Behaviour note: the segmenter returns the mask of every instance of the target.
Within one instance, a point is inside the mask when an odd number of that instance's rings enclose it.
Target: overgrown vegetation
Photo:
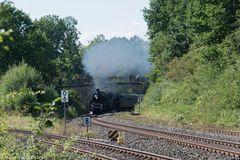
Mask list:
[[[17,139],[15,136],[9,135],[3,135],[5,136],[1,136],[0,146],[0,158],[3,159],[26,159],[24,160],[33,159],[61,159],[74,160],[78,160],[87,159],[87,156],[83,156],[77,153],[71,152],[67,149],[63,151],[59,151],[58,148],[54,147],[49,148],[49,147],[43,144],[35,142],[34,139],[30,138],[24,141],[20,142],[19,143]]]
[[[83,65],[81,64],[81,60],[87,46],[82,46],[79,40],[79,32],[76,28],[77,22],[73,17],[66,17],[62,18],[56,15],[49,15],[33,20],[23,11],[15,7],[13,3],[7,0],[0,3],[0,85],[0,110],[11,111],[13,110],[20,111],[25,114],[30,113],[35,116],[39,114],[34,110],[34,106],[38,103],[42,104],[51,102],[60,95],[59,90],[55,88],[60,85],[69,84],[76,79],[76,75],[83,77],[86,73],[83,72]],[[69,115],[71,118],[84,113],[84,108],[79,102],[79,98],[74,90],[70,90],[71,95],[69,104],[70,108],[70,113]],[[62,108],[59,103],[59,107],[56,111],[57,116],[62,117]]]
[[[36,136],[42,133],[45,129],[54,125],[53,121],[59,121],[63,116],[63,108],[60,103],[59,92],[56,88],[61,80],[61,84],[70,83],[76,74],[83,74],[81,62],[82,55],[85,49],[78,40],[79,33],[76,28],[77,21],[72,17],[61,18],[55,15],[51,15],[45,16],[37,20],[32,21],[29,16],[21,10],[17,9],[12,2],[5,1],[0,3],[0,136],[0,159],[82,159],[87,158],[75,153],[70,153],[68,150],[69,145],[66,145],[65,151],[61,152],[57,149],[53,147],[50,149],[44,145],[36,142]],[[84,113],[84,110],[80,104],[78,95],[74,90],[70,90],[70,102],[68,108],[69,112],[68,117],[72,118]],[[33,131],[35,135],[25,140],[21,141],[14,136],[7,133],[8,127],[24,127]]]
[[[82,73],[81,57],[82,55],[81,45],[79,41],[78,32],[76,28],[77,22],[73,17],[60,18],[59,16],[53,15],[44,16],[37,20],[32,21],[29,15],[18,9],[11,2],[5,1],[0,3],[0,29],[5,31],[10,30],[11,32],[11,38],[4,38],[3,40],[4,44],[0,51],[0,75],[4,74],[9,68],[22,62],[23,61],[41,73],[45,83],[57,84],[60,78],[66,81],[70,81],[75,73]]]
[[[40,73],[39,73],[33,68],[22,62],[18,66],[14,66],[9,69],[2,77],[1,79],[0,90],[0,95],[5,95],[12,92],[17,92],[22,89],[24,88],[28,88],[33,90],[35,91],[40,88],[42,88],[43,83],[42,78]]]
[[[143,109],[143,114],[147,116],[152,116],[165,121],[177,122],[185,124],[195,124],[205,126],[231,127],[240,128],[240,78],[240,38],[240,23],[239,19],[240,13],[240,5],[238,0],[224,0],[216,1],[198,0],[190,1],[182,0],[178,1],[150,0],[150,8],[144,10],[145,19],[148,24],[149,33],[151,40],[151,57],[150,59],[154,66],[150,76],[152,83],[141,105]]]
[[[50,112],[50,110],[49,110],[45,112],[43,117],[37,121],[37,123],[30,119],[27,119],[28,123],[32,125],[29,129],[33,131],[33,135],[25,138],[20,138],[16,136],[12,133],[13,134],[9,134],[7,128],[8,130],[6,119],[8,116],[3,115],[3,113],[0,113],[1,114],[0,121],[0,159],[27,159],[25,160],[32,159],[66,159],[71,160],[80,159],[78,160],[85,159],[91,159],[91,155],[81,155],[77,153],[71,152],[70,153],[70,148],[74,143],[74,139],[64,141],[64,149],[63,151],[59,150],[60,149],[55,146],[49,147],[49,146],[39,142],[37,139],[38,135],[39,137],[46,126],[42,125],[45,121],[47,116]],[[58,139],[55,143],[59,143]],[[22,119],[17,119],[23,122]],[[25,124],[20,124],[23,125]]]

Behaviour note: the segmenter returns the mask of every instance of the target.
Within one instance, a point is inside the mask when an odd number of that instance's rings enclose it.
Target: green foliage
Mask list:
[[[0,159],[21,159],[25,160],[34,159],[52,159],[73,160],[79,160],[87,158],[77,153],[71,152],[69,150],[65,150],[60,152],[55,146],[51,147],[48,146],[39,142],[35,139],[36,137],[29,136],[31,137],[25,140],[19,141],[18,138],[10,134],[1,134],[0,139],[1,139],[0,144]]]
[[[12,92],[16,92],[20,90],[22,88],[29,88],[35,90],[41,86],[42,84],[42,79],[40,73],[39,73],[33,68],[24,63],[22,63],[17,66],[14,66],[7,71],[1,78],[0,89],[0,96],[3,95],[5,95]]]
[[[57,105],[55,105],[59,102],[60,104],[61,98],[59,97],[55,99],[50,103],[42,103],[36,102],[34,105],[34,112],[32,112],[34,116],[39,116],[36,119],[37,122],[32,129],[34,133],[38,135],[42,133],[46,127],[52,127],[53,125],[53,123],[51,119],[55,114],[56,109],[57,111]]]
[[[221,58],[222,51],[218,49],[218,44],[222,42],[226,37],[239,27],[239,18],[240,2],[237,0],[222,0],[218,1],[198,0],[189,1],[185,0],[174,1],[154,0],[150,0],[150,5],[149,9],[145,8],[144,11],[144,18],[148,25],[148,31],[151,41],[150,59],[154,66],[153,70],[150,76],[151,80],[156,81],[162,76],[166,70],[166,65],[176,57],[181,57],[185,54],[188,53],[191,46],[199,47],[208,45],[212,45],[204,55],[206,59],[212,61],[214,66],[220,70],[224,69],[224,62],[217,62],[225,60]],[[214,62],[211,60],[216,59]]]
[[[100,43],[106,41],[105,37],[103,36],[105,35],[99,34],[101,35],[97,35],[92,41],[90,41],[89,45],[85,48],[88,49],[97,44],[98,43]]]
[[[47,82],[50,82],[54,80],[57,81],[57,77],[68,80],[72,78],[75,73],[80,73],[82,69],[81,60],[81,54],[79,50],[80,44],[78,41],[78,32],[76,28],[77,22],[73,17],[59,18],[59,16],[53,15],[52,16],[48,15],[41,18],[37,21],[34,21],[34,27],[32,31],[29,35],[29,39],[31,46],[33,54],[38,56],[35,57],[29,56],[27,62],[32,65],[37,67],[36,68],[43,73],[44,80]],[[41,50],[38,48],[41,47]]]
[[[141,105],[146,115],[152,114],[165,120],[186,123],[201,123],[209,125],[221,125],[239,127],[240,121],[239,117],[240,107],[240,96],[239,92],[240,82],[239,78],[240,74],[239,64],[240,60],[240,33],[239,26],[240,0],[194,0],[190,1],[184,0],[174,1],[154,0],[150,0],[150,7],[144,9],[144,18],[148,25],[148,33],[151,39],[150,54],[150,60],[154,66],[149,78],[157,84],[151,84],[142,104]]]
[[[165,74],[165,77],[170,80],[177,81],[183,80],[186,77],[192,75],[198,66],[197,67],[197,63],[198,59],[197,58],[193,58],[188,55],[186,55],[181,58],[181,59],[176,58],[172,60],[172,61],[167,64],[167,70]]]
[[[27,113],[33,108],[34,104],[37,100],[36,96],[32,90],[28,88],[22,88],[17,92],[12,92],[7,94],[3,96],[1,96],[0,106],[4,108],[6,111],[10,111],[15,110],[20,112],[21,113]]]
[[[167,62],[168,62],[170,58],[168,53],[169,45],[169,39],[166,35],[161,32],[159,32],[154,38],[151,43],[150,49],[151,57],[149,58],[150,62],[154,64],[153,67],[150,77],[152,79],[150,80],[157,81],[157,77],[158,77],[162,76],[166,69],[165,66]]]
[[[191,24],[193,32],[197,35],[194,38],[197,43],[202,45],[221,42],[225,37],[225,36],[229,34],[239,26],[238,22],[237,21],[237,10],[239,10],[240,1],[236,0],[221,0],[207,1],[196,0],[191,2],[191,6],[192,10],[191,15]]]
[[[211,64],[213,67],[219,71],[221,71],[225,68],[226,64],[226,60],[223,54],[223,52],[218,48],[222,48],[221,46],[217,45],[213,45],[208,48],[207,49],[205,53],[203,53],[203,57],[206,62]]]
[[[144,98],[144,101],[141,105],[144,114],[157,114],[162,120],[178,122],[183,124],[194,123],[211,126],[213,125],[221,127],[234,127],[238,128],[240,123],[239,115],[240,113],[240,79],[239,81],[240,73],[240,61],[238,43],[239,30],[226,37],[226,38],[222,43],[210,46],[205,46],[197,48],[192,47],[189,53],[180,58],[176,58],[167,64],[165,74],[161,77],[162,79],[157,83],[150,86]]]
[[[20,10],[14,7],[12,3],[7,1],[5,1],[0,3],[0,29],[4,29],[6,31],[10,30],[12,31],[11,36],[11,38],[7,39],[6,37],[4,40],[4,44],[9,49],[1,50],[0,55],[0,74],[4,73],[11,66],[17,63],[21,62],[27,53],[28,50],[26,37],[32,23],[30,18],[27,14]]]
[[[7,30],[9,31],[0,30],[0,47],[1,45],[0,49],[0,53],[1,53],[4,51],[9,51],[10,49],[8,45],[5,43],[8,41],[13,41],[13,36],[12,38],[11,33],[14,31],[11,29]],[[4,56],[1,54],[0,54],[0,56]]]
[[[59,95],[54,87],[50,86],[44,86],[43,89],[39,90],[36,92],[34,93],[37,95],[38,101],[39,102],[41,103],[50,102],[55,99],[55,98],[59,96]]]
[[[68,118],[72,118],[82,115],[86,113],[86,108],[80,103],[81,101],[78,95],[77,91],[76,91],[72,89],[70,89],[69,92],[69,103],[66,104],[67,110]],[[61,118],[65,115],[63,115],[64,111],[64,107],[62,103],[58,103],[57,105],[59,106],[56,111],[57,115]]]
[[[77,91],[75,90],[69,90],[69,99],[70,97],[69,102],[70,100],[69,105],[69,114],[70,118],[72,118],[82,115],[86,113],[86,108],[83,106],[82,105],[80,102],[81,102],[81,100],[79,96]]]
[[[52,146],[54,147],[49,147],[49,146],[39,142],[39,138],[38,138],[43,132],[45,127],[51,127],[52,123],[50,119],[52,117],[53,113],[56,109],[56,108],[55,104],[61,100],[61,98],[57,98],[51,103],[45,103],[43,104],[35,103],[35,109],[40,111],[41,115],[36,119],[36,124],[32,127],[33,135],[23,140],[19,140],[19,137],[15,137],[15,136],[8,133],[6,134],[5,126],[0,120],[0,159],[36,159],[65,159],[67,160],[84,159],[92,156],[84,156],[77,153],[70,152],[70,147],[72,147],[74,143],[74,139],[69,141],[67,139],[64,143],[64,150],[60,152],[58,147]],[[59,143],[58,141],[55,143]],[[1,120],[1,116],[0,119]]]
[[[79,41],[79,33],[76,28],[77,22],[73,17],[69,17],[61,18],[55,15],[50,15],[42,17],[38,20],[32,21],[28,15],[15,7],[13,3],[6,1],[0,3],[0,30],[10,31],[8,32],[0,33],[0,44],[1,42],[0,51],[0,76],[6,72],[11,67],[25,61],[29,65],[33,67],[42,74],[44,82],[54,84],[61,78],[70,82],[74,74],[81,74],[83,66],[81,65],[82,51],[81,45]],[[11,32],[11,36],[6,35]]]
[[[39,116],[43,112],[48,112],[52,105],[50,102],[54,99],[56,99],[59,95],[55,89],[51,86],[47,86],[43,87],[41,75],[33,68],[24,63],[22,63],[19,65],[11,68],[7,71],[5,75],[2,76],[0,87],[0,108],[7,111],[11,111],[15,110],[24,113],[32,113],[33,116]],[[70,90],[70,102],[68,106],[69,110],[69,117],[72,118],[80,115],[86,112],[81,105],[78,95],[74,90]],[[58,107],[54,112],[56,116],[62,117],[63,109],[62,107]],[[62,104],[58,101],[53,101],[59,106]]]
[[[81,155],[77,153],[70,152],[69,148],[73,146],[74,142],[74,140],[66,140],[64,143],[64,150],[59,152],[59,148],[58,148],[54,146],[51,147],[45,144],[39,142],[39,137],[43,131],[43,127],[44,129],[46,127],[44,122],[50,122],[48,121],[44,121],[47,117],[43,117],[38,119],[35,124],[32,128],[32,130],[34,134],[30,136],[23,139],[22,139],[18,137],[13,134],[7,132],[7,126],[3,123],[2,118],[5,118],[2,112],[1,111],[0,122],[0,159],[22,159],[26,160],[33,159],[61,159],[66,160],[85,159],[91,156],[87,156]],[[52,109],[49,109],[51,108],[45,106],[44,112],[46,113],[50,113]],[[57,99],[53,101],[59,101],[59,99]],[[55,143],[59,143],[57,140]]]
[[[4,117],[3,112],[1,112],[0,115],[0,135],[6,132],[7,131],[7,127],[5,123],[4,124],[3,119]],[[1,149],[1,144],[0,147]]]
[[[0,109],[15,110],[25,113],[37,113],[39,114],[36,132],[42,131],[46,124],[51,124],[50,117],[56,114],[56,105],[59,107],[59,98],[55,99],[57,95],[56,91],[51,87],[43,87],[43,81],[50,86],[55,84],[61,78],[66,82],[70,82],[74,74],[81,74],[83,67],[81,63],[82,56],[85,48],[81,48],[81,44],[78,40],[79,33],[76,29],[77,21],[71,17],[62,18],[54,15],[45,16],[37,20],[31,20],[29,15],[25,13],[21,10],[16,8],[12,2],[5,1],[0,3],[0,28],[9,32],[0,33]],[[35,139],[29,139],[28,145],[15,143],[15,137],[0,134],[0,159],[79,159],[75,154],[67,154],[67,151],[60,154],[53,149],[48,150],[43,146],[35,143]],[[71,118],[84,112],[79,103],[79,99],[76,92],[70,91],[69,113]],[[88,47],[106,39],[100,34]],[[2,124],[0,120],[0,133],[2,130]],[[181,36],[176,36],[176,39],[182,39]],[[50,103],[53,98],[56,104]]]

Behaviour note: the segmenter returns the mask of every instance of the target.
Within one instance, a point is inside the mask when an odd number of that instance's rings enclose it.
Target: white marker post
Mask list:
[[[66,103],[70,102],[69,101],[68,92],[68,90],[62,90],[61,93],[61,101],[64,105],[64,129],[63,134],[66,135]]]
[[[88,127],[89,126],[91,125],[91,117],[90,116],[86,116],[84,117],[83,118],[84,126],[87,126],[87,138],[89,141]]]

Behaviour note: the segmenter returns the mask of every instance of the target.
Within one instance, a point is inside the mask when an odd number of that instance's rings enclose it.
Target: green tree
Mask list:
[[[195,0],[191,1],[183,0],[150,0],[150,7],[144,9],[144,18],[148,25],[148,33],[150,37],[151,43],[151,61],[154,65],[154,69],[152,73],[153,77],[160,76],[164,73],[166,64],[172,60],[177,57],[178,58],[187,53],[188,53],[190,46],[194,46],[197,47],[206,45],[210,45],[220,43],[224,40],[226,36],[234,31],[239,25],[239,12],[240,4],[239,0]]]
[[[239,10],[240,3],[239,0],[211,0],[213,1],[207,0],[196,0],[190,2],[189,5],[191,13],[190,12],[191,16],[190,24],[193,32],[195,36],[195,41],[201,45],[216,43],[222,42],[223,39],[229,34],[237,28],[239,27],[239,23],[236,21],[240,18],[236,15]]]
[[[78,32],[76,28],[77,22],[73,17],[67,17],[63,19],[65,26],[65,34],[64,32],[65,37],[63,43],[63,47],[64,49],[61,55],[57,60],[56,62],[58,70],[59,76],[64,78],[68,81],[69,81],[73,78],[75,74],[79,74],[83,72],[83,67],[81,63],[82,55],[83,55],[81,43],[79,41],[79,37],[80,33]]]
[[[5,30],[6,31],[10,29],[13,31],[11,35],[13,37],[10,39],[5,39],[5,44],[10,49],[1,50],[0,62],[0,69],[1,73],[5,72],[11,65],[21,62],[24,58],[24,57],[27,53],[27,49],[25,48],[27,45],[27,34],[30,28],[31,28],[32,22],[29,16],[22,11],[14,7],[12,3],[7,1],[5,1],[0,3],[0,28]],[[13,44],[12,39],[14,39],[14,43]]]
[[[90,48],[98,43],[100,43],[106,41],[105,37],[103,36],[105,35],[100,34],[98,35],[91,41],[90,42],[86,47],[86,49]]]
[[[34,20],[33,29],[29,35],[29,43],[32,44],[31,47],[34,55],[38,55],[33,59],[31,55],[28,58],[29,63],[37,68],[43,75],[46,82],[51,82],[56,81],[60,77],[67,79],[71,79],[73,75],[81,70],[81,56],[79,52],[79,49],[81,45],[79,42],[78,32],[76,28],[77,21],[73,17],[60,18],[54,15],[50,15],[41,18],[35,22]]]
[[[150,39],[154,39],[155,36],[160,32],[168,37],[170,45],[169,48],[168,53],[169,58],[180,57],[187,52],[190,45],[191,41],[189,30],[189,20],[187,12],[188,10],[188,1],[184,0],[177,1],[173,0],[168,1],[164,0],[151,0],[150,3],[150,8],[148,9],[144,8],[144,16],[146,21],[148,25],[148,33],[150,37]]]
[[[4,39],[4,46],[0,50],[0,74],[2,74],[12,65],[21,63],[23,60],[31,66],[36,68],[43,76],[44,81],[48,83],[56,83],[60,76],[67,80],[71,80],[74,74],[82,72],[82,67],[81,62],[82,52],[80,51],[81,45],[79,41],[79,33],[76,28],[77,21],[72,17],[61,18],[55,15],[51,15],[45,16],[39,19],[32,22],[29,16],[22,11],[14,7],[13,3],[5,1],[0,4],[0,28],[7,30],[11,29],[14,32],[11,34],[12,38],[8,39]]]

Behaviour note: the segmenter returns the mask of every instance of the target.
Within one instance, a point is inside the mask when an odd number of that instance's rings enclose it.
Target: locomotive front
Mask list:
[[[99,90],[100,89],[96,89],[96,91],[92,96],[89,108],[90,108],[90,112],[91,111],[94,113],[101,113],[105,112],[110,108],[110,104],[111,96],[108,94]]]

